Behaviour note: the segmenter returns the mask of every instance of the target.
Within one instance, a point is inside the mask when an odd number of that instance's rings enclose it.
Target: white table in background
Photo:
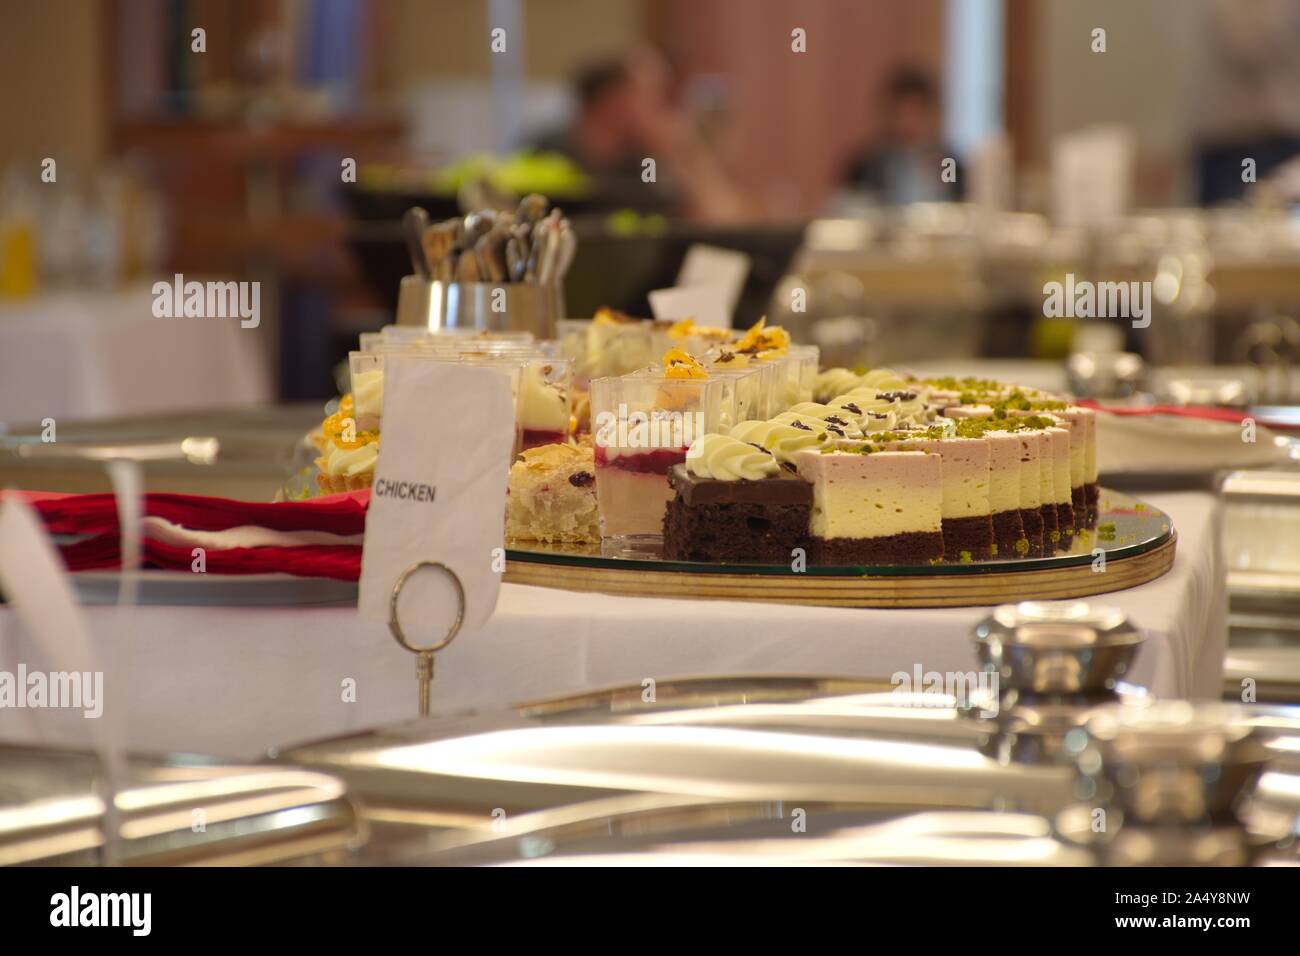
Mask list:
[[[238,318],[158,318],[152,313],[153,296],[149,285],[135,285],[120,290],[52,292],[26,300],[0,301],[0,427],[37,424],[46,418],[73,421],[263,404],[271,400],[272,387],[262,340],[265,327],[243,328]]]

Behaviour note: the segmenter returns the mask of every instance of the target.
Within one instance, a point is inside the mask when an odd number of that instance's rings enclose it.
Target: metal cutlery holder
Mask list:
[[[430,329],[472,329],[486,331],[527,331],[539,339],[554,338],[558,319],[565,316],[563,288],[560,283],[479,283],[445,282],[408,274],[400,283],[396,320],[398,325],[424,327]]]

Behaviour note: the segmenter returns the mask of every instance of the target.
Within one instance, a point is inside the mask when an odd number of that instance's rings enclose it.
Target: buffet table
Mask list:
[[[437,712],[482,708],[616,684],[706,674],[827,674],[886,678],[898,671],[968,671],[974,668],[969,629],[986,612],[979,608],[892,611],[616,597],[505,584],[494,617],[482,632],[465,632],[438,658],[432,705]],[[112,646],[112,660],[106,664],[105,696],[123,702],[130,747],[139,751],[196,751],[253,758],[272,746],[333,735],[415,716],[414,658],[396,646],[384,625],[361,621],[353,608],[90,607],[86,612],[101,646]],[[1172,516],[1179,535],[1177,558],[1169,574],[1146,585],[1094,599],[1121,607],[1147,636],[1131,679],[1159,695],[1217,698],[1221,692],[1227,611],[1218,499],[1206,492],[1148,494],[1146,499]],[[90,730],[78,711],[0,710],[0,738],[86,744]],[[0,670],[44,666],[10,609],[0,607]],[[355,702],[345,701],[348,678],[355,681]]]

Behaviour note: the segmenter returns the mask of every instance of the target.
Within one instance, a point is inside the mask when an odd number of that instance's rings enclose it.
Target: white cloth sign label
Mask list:
[[[513,401],[508,373],[490,368],[463,366],[394,354],[386,359],[381,443],[367,516],[360,582],[359,611],[364,618],[387,621],[392,590],[402,572],[419,561],[438,561],[453,570],[465,588],[465,627],[481,627],[494,611],[501,577],[493,567],[494,550],[504,547],[504,516],[507,480],[515,434]],[[404,629],[415,643],[434,643],[444,635],[456,612],[455,589],[443,574],[433,571],[414,575],[403,590],[398,612]]]

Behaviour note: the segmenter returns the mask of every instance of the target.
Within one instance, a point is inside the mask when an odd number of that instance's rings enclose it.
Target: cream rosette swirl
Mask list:
[[[318,463],[325,474],[332,476],[342,476],[351,477],[375,470],[379,445],[378,441],[372,441],[351,449],[343,449],[331,443],[322,460],[318,458]]]
[[[772,454],[760,447],[725,434],[711,433],[698,437],[687,451],[686,466],[691,474],[700,478],[726,481],[741,480],[759,480],[776,476],[779,471],[779,464]]]
[[[874,389],[878,391],[893,391],[907,389],[909,384],[899,373],[892,369],[886,368],[871,369],[859,376],[861,386]]]
[[[792,406],[785,412],[778,416],[778,420],[788,420],[792,417],[802,420],[814,419],[822,422],[826,428],[840,438],[861,438],[861,431],[856,417],[842,408],[814,402],[804,402]]]
[[[814,386],[814,398],[818,401],[826,401],[834,397],[864,386],[866,384],[858,374],[846,368],[836,367],[819,372],[816,378]]]
[[[793,465],[793,456],[799,451],[827,447],[832,437],[814,423],[800,427],[784,422],[774,421],[747,420],[739,423],[730,430],[730,436],[745,442],[761,446],[769,451],[780,463]]]
[[[925,401],[918,392],[904,389],[889,391],[879,391],[875,389],[865,388],[852,391],[836,399],[835,403],[841,408],[851,404],[865,412],[894,412],[898,424],[910,423],[924,424],[934,419],[934,414]]]

